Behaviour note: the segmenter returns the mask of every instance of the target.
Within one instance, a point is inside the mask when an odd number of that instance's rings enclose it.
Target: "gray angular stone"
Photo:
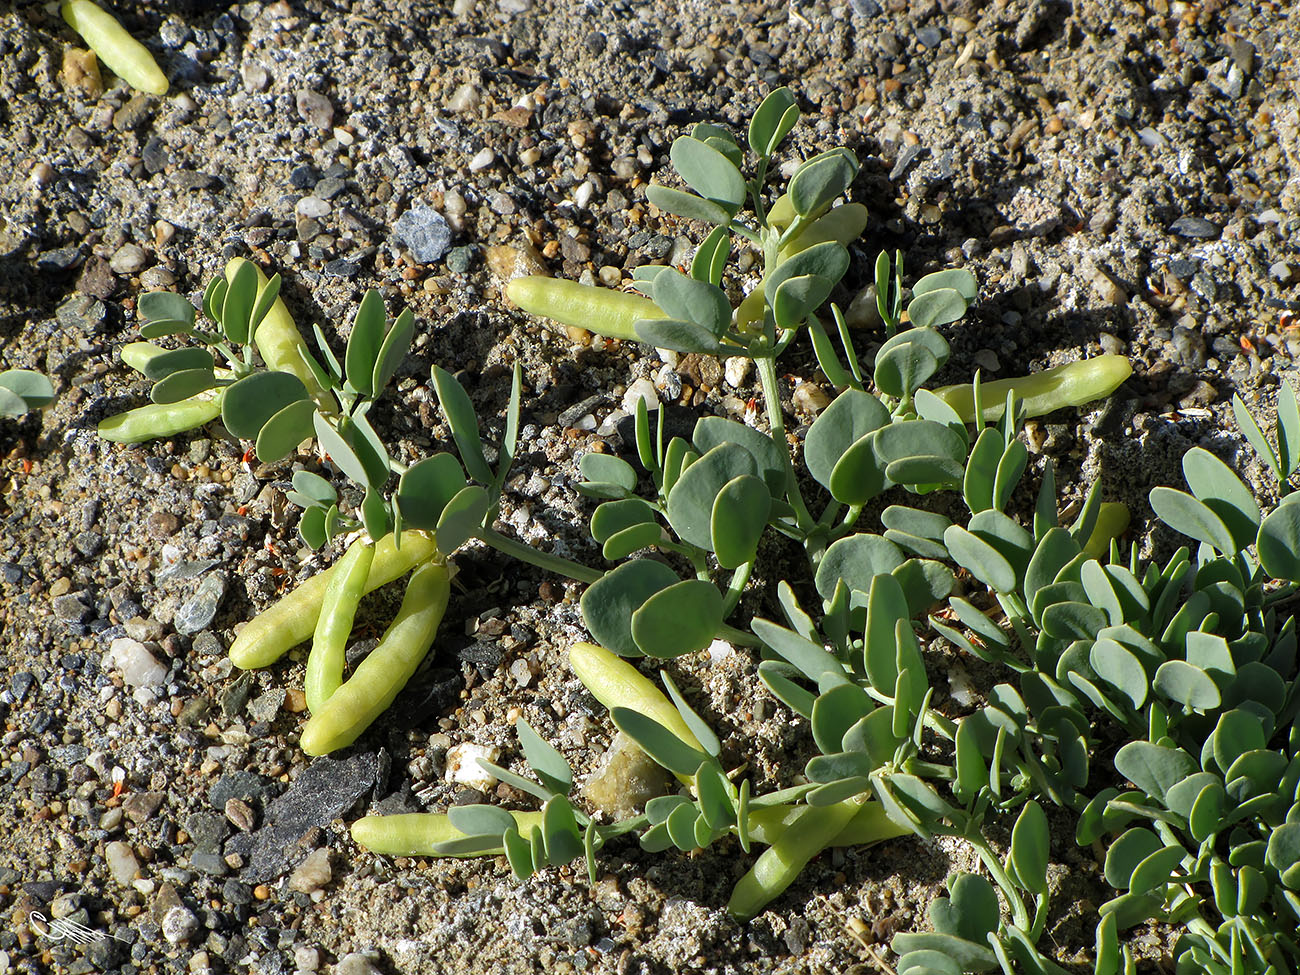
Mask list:
[[[393,226],[394,237],[411,252],[412,257],[419,263],[431,263],[440,260],[450,247],[451,229],[444,217],[433,208],[417,204],[402,214]]]
[[[225,575],[219,572],[212,572],[204,578],[195,594],[179,608],[173,622],[177,632],[183,635],[192,635],[208,627],[215,616],[220,603],[225,594],[227,582]]]
[[[1202,217],[1188,215],[1179,218],[1170,225],[1170,231],[1184,237],[1200,239],[1217,238],[1221,232],[1221,227]]]

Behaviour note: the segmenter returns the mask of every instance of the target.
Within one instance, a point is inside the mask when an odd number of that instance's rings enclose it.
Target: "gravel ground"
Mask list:
[[[721,910],[747,860],[727,845],[695,857],[643,855],[632,843],[609,848],[596,885],[565,868],[517,885],[500,862],[389,861],[356,848],[345,827],[366,809],[438,809],[482,796],[443,779],[446,751],[465,741],[518,753],[506,714],[523,714],[586,774],[609,742],[609,722],[563,666],[563,649],[582,634],[574,587],[484,550],[466,549],[433,667],[385,722],[337,760],[307,761],[299,750],[301,660],[239,676],[223,655],[234,630],[283,591],[339,554],[304,550],[282,495],[291,467],[258,468],[220,428],[128,449],[97,440],[94,423],[146,394],[115,353],[136,335],[134,297],[164,286],[195,294],[231,255],[246,255],[285,273],[287,298],[300,323],[345,324],[367,287],[414,309],[421,324],[415,352],[375,415],[410,460],[446,439],[426,377],[433,361],[462,372],[492,432],[499,430],[510,363],[524,363],[526,428],[503,519],[520,538],[599,564],[582,528],[591,506],[573,490],[574,457],[602,440],[616,449],[619,408],[634,382],[697,412],[739,413],[755,389],[708,358],[664,362],[644,348],[576,342],[505,307],[499,276],[520,259],[566,277],[618,284],[640,263],[682,259],[699,232],[649,208],[643,186],[666,169],[670,141],[700,119],[739,127],[771,86],[792,84],[807,114],[790,149],[804,154],[846,143],[864,163],[853,195],[873,211],[840,300],[865,283],[879,248],[905,248],[910,274],[961,264],[979,276],[981,299],[951,335],[955,354],[940,380],[1013,375],[1105,350],[1132,356],[1136,374],[1103,409],[1063,412],[1029,428],[1033,450],[1056,459],[1066,502],[1097,477],[1142,520],[1150,485],[1177,482],[1181,452],[1202,442],[1252,476],[1259,473],[1229,419],[1233,391],[1266,414],[1300,354],[1300,110],[1291,4],[1101,0],[871,0],[763,3],[458,0],[453,4],[152,2],[117,6],[125,25],[148,43],[173,83],[161,100],[66,69],[64,54],[78,42],[51,7],[18,0],[0,20],[0,366],[46,370],[61,395],[45,413],[0,422],[0,722],[0,971],[677,972],[864,972],[876,969],[847,925],[862,922],[868,942],[915,926],[963,850],[904,841],[821,857],[771,909],[743,928]],[[681,665],[735,764],[750,760],[761,785],[787,783],[807,733],[758,688],[748,653]],[[1049,938],[1063,963],[1087,964],[1099,867],[1064,835],[1054,848],[1061,891]],[[28,922],[33,910],[108,934],[85,947],[52,940]],[[809,353],[787,356],[788,388],[817,379]],[[370,634],[381,628],[392,593],[367,609]],[[1136,932],[1144,952],[1159,956],[1161,931]],[[786,405],[792,414],[817,400],[807,390]],[[1169,549],[1170,537],[1144,538],[1148,553]],[[936,676],[953,663],[936,647]]]

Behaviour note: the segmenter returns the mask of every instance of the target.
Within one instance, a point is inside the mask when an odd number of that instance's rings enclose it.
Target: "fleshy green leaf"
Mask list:
[[[714,501],[711,523],[712,546],[720,566],[726,569],[734,569],[754,559],[771,507],[771,496],[766,485],[761,478],[751,475],[742,475],[725,484]]]
[[[315,431],[314,420],[316,413],[314,405],[311,400],[298,400],[280,409],[263,424],[256,438],[255,448],[258,459],[264,463],[273,463],[293,453],[300,444],[312,437]]]
[[[1117,770],[1142,791],[1163,800],[1171,788],[1198,769],[1195,760],[1184,751],[1143,741],[1133,741],[1123,746],[1116,754],[1115,763]]]
[[[141,321],[146,323],[162,321],[178,321],[191,327],[194,325],[196,310],[184,296],[172,292],[156,291],[140,295],[137,301],[136,312]]]
[[[635,469],[631,465],[614,455],[591,452],[584,455],[579,463],[579,470],[589,482],[612,485],[628,493],[632,492],[636,489],[637,475]]]
[[[257,295],[258,285],[258,274],[256,266],[249,262],[241,262],[230,280],[221,305],[220,321],[227,337],[232,343],[243,344],[249,342],[251,318]]]
[[[290,404],[308,398],[308,391],[300,379],[291,373],[275,371],[253,373],[239,380],[227,388],[223,401],[222,416],[223,422],[230,433],[243,439],[255,439],[263,426],[273,415]]]
[[[800,118],[800,111],[789,87],[782,86],[771,91],[763,100],[751,119],[748,132],[748,141],[754,152],[763,157],[770,156]]]
[[[723,335],[731,321],[732,309],[725,293],[716,285],[687,276],[670,267],[655,277],[653,285],[653,300],[669,320],[680,320],[693,323],[703,328],[716,340]]]
[[[206,368],[197,368],[174,372],[157,382],[150,391],[150,398],[153,403],[160,404],[174,403],[187,399],[213,387],[216,382],[213,370]],[[21,398],[24,412],[31,407],[26,398]]]
[[[876,576],[890,573],[905,562],[904,554],[891,542],[881,536],[872,534],[853,534],[837,541],[828,548],[817,568],[816,581],[818,591],[826,600],[832,598],[838,580],[842,580],[852,589],[865,594]]]
[[[463,465],[472,478],[483,484],[490,484],[493,480],[492,472],[485,458],[476,415],[471,400],[462,386],[451,373],[436,365],[432,369],[432,377],[438,398],[453,434]]]
[[[656,762],[674,774],[687,777],[695,775],[700,766],[708,761],[707,755],[677,738],[673,733],[652,718],[628,708],[616,707],[611,710],[611,718],[617,728],[630,737]],[[678,809],[687,808],[679,805]]]
[[[313,549],[318,549],[325,544],[326,538],[325,527],[326,509],[322,507],[311,507],[304,510],[299,522],[299,531],[305,542]]]
[[[716,203],[725,209],[729,216],[737,212],[744,203],[747,195],[744,180],[737,168],[718,150],[697,139],[687,136],[676,138],[670,149],[670,158],[674,167],[686,183],[703,197]]]
[[[1256,548],[1261,566],[1271,577],[1300,583],[1300,503],[1280,504],[1263,519],[1257,537]]]
[[[580,606],[586,626],[595,642],[622,656],[640,656],[641,652],[632,635],[632,615],[654,594],[680,582],[678,576],[666,564],[650,559],[638,559],[619,566],[588,587],[581,598]]]
[[[1232,534],[1219,516],[1204,503],[1187,493],[1166,487],[1155,487],[1150,493],[1149,499],[1152,507],[1158,517],[1173,529],[1211,546],[1224,554],[1232,555],[1238,550]]]
[[[1243,484],[1229,467],[1211,453],[1199,447],[1194,447],[1185,454],[1182,460],[1183,471],[1193,495],[1218,516],[1229,530],[1237,550],[1245,549],[1254,542],[1260,521],[1260,510],[1250,490]]]
[[[769,299],[776,322],[781,328],[797,328],[826,301],[835,283],[832,279],[815,274],[809,274],[785,279]]]
[[[384,338],[376,356],[372,380],[373,395],[378,396],[394,375],[409,352],[414,338],[415,326],[414,314],[407,308],[398,317]]]
[[[828,206],[848,189],[857,174],[858,162],[849,149],[835,149],[809,159],[801,165],[789,182],[787,191],[794,209],[800,216],[809,217],[814,216]]]
[[[710,450],[683,472],[669,492],[666,515],[672,527],[683,540],[706,550],[712,550],[712,535],[711,524],[715,501],[726,484],[740,476],[757,474],[756,465],[750,453],[737,443],[723,443]]]
[[[730,234],[725,225],[714,228],[697,250],[692,262],[691,275],[696,279],[717,286],[721,285],[727,261],[731,251]]]
[[[415,463],[401,476],[395,497],[397,507],[406,523],[413,528],[429,531],[436,529],[439,518],[446,506],[467,484],[463,468],[451,453],[439,452]]]
[[[952,323],[964,316],[968,306],[967,300],[959,291],[949,288],[938,288],[914,297],[908,306],[908,317],[914,327],[930,328]]]
[[[384,338],[386,315],[383,299],[377,290],[371,288],[364,295],[356,313],[348,340],[344,362],[346,377],[352,387],[363,394],[375,396],[374,375]]]
[[[809,429],[804,446],[804,457],[809,472],[817,482],[829,488],[832,472],[849,448],[864,436],[886,425],[889,421],[889,413],[876,397],[860,390],[846,389],[818,416]]]
[[[649,656],[668,658],[703,649],[713,641],[723,620],[723,597],[713,584],[704,580],[694,579],[675,583],[651,595],[631,616],[631,634],[637,649]]]
[[[719,204],[691,193],[651,182],[646,188],[646,197],[649,202],[663,211],[688,219],[693,219],[720,226],[725,226],[730,222],[732,213]]]
[[[573,777],[571,768],[560,752],[542,738],[523,718],[519,718],[515,726],[526,761],[543,784],[556,793],[562,795],[567,794],[573,785]]]
[[[439,550],[445,554],[450,554],[476,534],[482,526],[490,507],[490,499],[486,490],[479,486],[471,484],[460,491],[443,508],[436,527],[436,537]]]
[[[973,302],[978,295],[978,285],[974,274],[966,269],[948,269],[928,274],[919,279],[912,287],[913,298],[930,292],[946,289],[956,290],[966,302]]]
[[[155,355],[145,363],[142,371],[147,378],[154,381],[162,380],[173,373],[188,370],[212,370],[216,363],[210,352],[200,347],[187,347]]]
[[[639,340],[656,347],[669,349],[680,352],[713,355],[723,355],[727,349],[710,330],[694,322],[667,318],[641,319],[634,322],[634,329]]]
[[[1023,808],[1013,828],[1009,859],[1022,886],[1036,895],[1047,894],[1047,868],[1049,860],[1050,833],[1047,818],[1041,806],[1035,800],[1029,800]]]

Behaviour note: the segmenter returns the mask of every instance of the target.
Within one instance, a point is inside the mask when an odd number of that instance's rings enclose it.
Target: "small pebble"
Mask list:
[[[497,762],[500,756],[500,749],[495,746],[482,746],[468,741],[448,750],[445,760],[445,781],[466,785],[485,793],[495,787],[498,781],[496,777],[482,768],[478,761],[480,758],[493,763]]]
[[[129,886],[139,869],[139,863],[130,844],[122,841],[115,841],[107,844],[105,848],[105,857],[111,874],[116,882],[122,886]]]
[[[739,388],[744,385],[752,371],[753,365],[753,360],[746,356],[734,356],[726,358],[724,366],[724,377],[727,383],[734,388]]]
[[[128,687],[140,687],[157,686],[163,682],[169,669],[159,663],[143,644],[127,637],[121,637],[113,641],[106,656],[105,669],[120,671]]]
[[[334,969],[335,975],[383,975],[380,971],[370,960],[367,956],[358,952],[345,955],[337,964]]]
[[[317,219],[327,215],[332,211],[331,203],[314,196],[305,196],[297,201],[295,205],[295,212],[299,217]]]
[[[208,627],[214,619],[220,603],[225,594],[227,582],[225,575],[219,572],[211,572],[204,577],[196,593],[179,608],[173,621],[176,630],[183,635],[192,635]]]
[[[421,204],[417,204],[401,215],[393,225],[393,234],[397,241],[408,249],[416,262],[424,264],[434,263],[442,258],[450,247],[451,229],[446,219],[437,210]]]
[[[143,268],[147,262],[147,255],[143,248],[133,242],[120,246],[110,259],[109,264],[114,273],[121,275],[134,274]]]
[[[1217,238],[1221,232],[1221,228],[1207,219],[1196,216],[1183,216],[1174,221],[1169,228],[1171,232],[1184,237],[1199,239]]]
[[[171,944],[175,945],[187,942],[199,929],[199,922],[196,916],[189,910],[183,906],[177,906],[170,909],[163,919],[162,928],[165,939]]]
[[[484,147],[468,162],[467,167],[470,172],[478,172],[491,166],[495,161],[495,152],[489,147]]]
[[[290,888],[297,891],[308,893],[321,889],[328,885],[332,877],[328,848],[323,848],[312,851],[293,871],[289,880]]]
[[[829,405],[830,397],[822,387],[816,384],[804,382],[800,384],[794,391],[792,398],[795,407],[798,411],[814,414],[818,413]]]
[[[481,101],[481,94],[476,85],[467,83],[460,86],[453,94],[446,103],[447,110],[453,113],[459,114],[473,111],[478,107]]]
[[[631,382],[622,400],[622,409],[629,414],[635,414],[637,400],[644,400],[649,411],[654,411],[658,409],[660,404],[658,392],[653,381],[644,377]]]
[[[332,126],[334,111],[333,107],[328,98],[316,92],[301,90],[294,95],[298,114],[305,122],[322,131],[328,131]]]

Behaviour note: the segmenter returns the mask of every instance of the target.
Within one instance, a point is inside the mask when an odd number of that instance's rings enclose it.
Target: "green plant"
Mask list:
[[[866,226],[865,208],[834,204],[854,180],[856,159],[839,149],[806,160],[770,206],[765,184],[772,154],[799,114],[784,88],[765,99],[749,129],[753,177],[732,135],[707,124],[674,142],[671,160],[694,193],[654,184],[647,195],[659,208],[714,225],[686,272],[659,266],[636,270],[640,298],[548,279],[517,279],[508,290],[519,307],[607,335],[683,351],[753,357],[762,388],[769,432],[716,416],[699,419],[690,438],[668,438],[642,402],[634,415],[636,462],[597,452],[581,457],[582,492],[596,501],[589,528],[613,569],[595,570],[522,545],[491,528],[519,429],[521,378],[517,368],[495,469],[488,463],[470,398],[450,374],[434,366],[433,383],[461,459],[443,452],[402,468],[365,419],[387,365],[405,354],[402,319],[388,329],[378,296],[364,298],[341,366],[317,330],[325,367],[299,352],[321,392],[292,400],[331,459],[365,494],[357,510],[342,511],[334,484],[305,470],[294,477],[303,537],[315,546],[354,528],[367,531],[346,558],[249,623],[230,650],[238,666],[264,666],[316,632],[308,679],[320,706],[303,746],[319,752],[354,739],[416,665],[441,608],[426,613],[419,637],[341,685],[340,645],[361,594],[416,567],[417,577],[470,538],[587,584],[580,606],[593,639],[570,648],[570,666],[623,732],[683,786],[623,822],[603,823],[569,798],[574,776],[566,760],[521,719],[516,729],[533,779],[488,762],[492,775],[542,801],[537,813],[470,805],[439,814],[361,818],[352,829],[358,843],[388,855],[505,855],[519,877],[585,855],[590,872],[603,844],[633,833],[648,851],[693,850],[719,842],[766,846],[727,905],[741,919],[763,910],[822,849],[911,834],[957,836],[977,853],[989,876],[956,875],[929,913],[933,931],[898,934],[899,972],[1058,971],[1037,949],[1051,910],[1049,807],[1070,817],[1079,843],[1098,846],[1116,896],[1100,910],[1097,975],[1134,968],[1118,932],[1151,916],[1182,926],[1175,954],[1180,972],[1284,973],[1300,959],[1293,932],[1300,913],[1300,743],[1295,624],[1285,612],[1300,580],[1300,508],[1287,497],[1266,516],[1227,466],[1199,448],[1183,460],[1190,493],[1157,487],[1150,503],[1163,522],[1201,542],[1158,567],[1117,546],[1129,514],[1092,486],[1072,522],[1062,523],[1052,465],[1042,466],[1032,518],[1023,525],[1008,513],[1032,462],[1022,438],[1023,419],[1109,395],[1129,376],[1128,361],[1110,355],[1010,381],[926,390],[950,355],[943,334],[977,296],[970,273],[944,270],[916,280],[906,303],[902,255],[877,260],[874,289],[886,341],[864,364],[838,306],[818,317],[849,263],[845,245]],[[722,743],[663,669],[661,692],[625,658],[673,659],[721,638],[759,649],[758,675],[771,693],[807,723],[817,750],[798,785],[762,795],[724,767]],[[775,359],[805,330],[835,396],[792,456],[781,409]],[[966,716],[938,712],[922,646],[931,633],[1008,673]],[[808,571],[773,587],[775,619],[736,619],[765,537],[775,533],[804,549]],[[1300,464],[1300,408],[1283,388],[1277,450],[1239,417],[1283,487]],[[733,307],[724,287],[734,237],[762,252],[762,279]],[[222,415],[250,374],[197,394],[222,397]],[[1012,825],[1009,849],[996,850],[985,829],[997,820]],[[273,416],[263,408],[242,430],[259,445]],[[878,531],[859,529],[866,507],[880,511]]]
[[[10,369],[0,373],[0,417],[14,417],[45,406],[52,402],[54,397],[53,387],[48,378],[38,372],[22,369]]]

